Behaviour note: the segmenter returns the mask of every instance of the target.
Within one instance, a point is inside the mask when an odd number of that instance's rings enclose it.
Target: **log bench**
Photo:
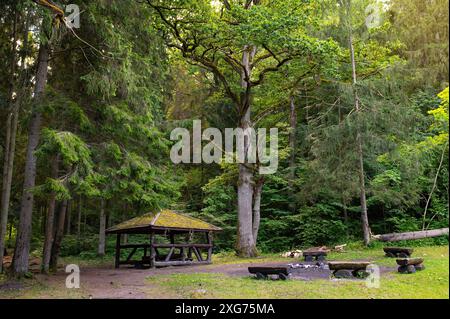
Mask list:
[[[360,261],[329,261],[328,265],[332,273],[335,278],[366,278],[369,274],[366,269],[367,266],[370,265],[370,262]]]
[[[289,266],[257,266],[253,267],[248,267],[248,271],[252,274],[255,274],[257,279],[268,279],[269,275],[277,275],[279,280],[284,280],[288,279],[292,268]]]
[[[424,259],[422,258],[401,258],[396,260],[397,264],[399,265],[398,270],[399,273],[406,274],[415,273],[416,271],[420,271],[425,269],[425,267],[423,264]]]
[[[384,247],[383,249],[385,253],[386,258],[387,257],[396,258],[394,257],[403,258],[409,258],[411,255],[413,251],[413,249],[412,248],[396,247]]]
[[[304,260],[307,262],[311,262],[315,260],[318,261],[325,261],[326,259],[327,253],[328,255],[329,250],[308,250],[303,252]]]

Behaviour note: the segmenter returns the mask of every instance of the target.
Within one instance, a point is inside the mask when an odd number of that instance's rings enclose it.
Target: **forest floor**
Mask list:
[[[221,254],[214,256],[212,265],[177,267],[169,267],[157,269],[142,269],[126,268],[114,269],[111,260],[99,260],[89,261],[72,258],[63,259],[63,265],[73,263],[78,264],[80,268],[80,289],[68,289],[65,285],[67,275],[63,268],[55,274],[48,276],[37,274],[31,279],[25,279],[18,282],[12,282],[0,277],[0,298],[300,298],[449,298],[449,246],[416,247],[413,256],[424,257],[426,270],[412,274],[398,274],[395,259],[385,257],[381,248],[350,250],[346,252],[329,254],[329,260],[368,260],[380,266],[381,276],[379,288],[369,288],[364,280],[331,279],[329,270],[323,269],[307,269],[293,279],[285,281],[273,280],[256,280],[248,272],[247,267],[253,265],[268,265],[298,263],[299,259],[283,258],[278,255],[264,255],[255,259],[242,259],[229,254]]]

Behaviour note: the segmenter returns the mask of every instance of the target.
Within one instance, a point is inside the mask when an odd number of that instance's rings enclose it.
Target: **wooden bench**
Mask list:
[[[328,255],[329,250],[308,250],[303,252],[304,260],[307,262],[311,262],[315,260],[318,261],[325,261],[326,259],[327,253]]]
[[[252,274],[255,274],[257,279],[268,279],[269,275],[277,275],[280,280],[284,280],[288,279],[292,268],[289,266],[262,266],[260,267],[257,266],[253,267],[248,267],[248,271]]]
[[[328,265],[332,273],[335,278],[366,278],[369,274],[366,269],[370,262],[360,261],[329,261]]]
[[[396,258],[394,257],[403,258],[409,258],[411,255],[413,251],[413,249],[412,248],[396,247],[384,247],[383,249],[385,253],[386,258],[387,257]]]
[[[397,264],[399,265],[398,270],[398,272],[404,274],[409,273],[415,273],[416,271],[420,271],[425,269],[425,267],[423,264],[424,259],[422,258],[401,258],[396,260]]]

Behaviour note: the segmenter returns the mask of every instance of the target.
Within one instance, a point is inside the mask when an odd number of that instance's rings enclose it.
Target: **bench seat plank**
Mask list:
[[[398,258],[400,259],[396,259],[397,264],[401,266],[416,265],[422,264],[424,260],[423,258]]]
[[[366,261],[329,261],[328,264],[330,270],[343,270],[341,269],[354,270],[365,269],[369,264],[370,266],[370,262]]]

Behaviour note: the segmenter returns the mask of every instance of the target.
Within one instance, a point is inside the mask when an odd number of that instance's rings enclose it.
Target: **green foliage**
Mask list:
[[[95,258],[97,251],[100,198],[105,200],[109,226],[159,208],[178,208],[222,228],[215,239],[217,251],[233,251],[237,233],[236,193],[238,166],[234,164],[195,164],[175,166],[169,161],[170,131],[175,127],[191,128],[192,119],[202,119],[203,128],[216,127],[222,130],[236,126],[240,118],[243,92],[241,83],[242,55],[245,46],[257,46],[252,66],[251,85],[252,122],[255,128],[279,128],[279,167],[277,173],[264,178],[258,248],[262,252],[283,251],[298,247],[339,244],[361,238],[358,163],[355,140],[359,131],[362,138],[369,221],[373,233],[399,232],[448,226],[448,0],[394,0],[378,3],[381,24],[371,29],[366,25],[367,7],[374,1],[262,0],[246,9],[242,0],[229,0],[230,8],[226,9],[222,1],[196,0],[105,1],[72,0],[80,7],[81,28],[72,31],[52,25],[53,13],[31,1],[7,1],[0,3],[0,52],[4,66],[0,71],[0,158],[4,159],[6,132],[3,128],[11,108],[11,82],[14,86],[14,101],[21,101],[8,229],[12,226],[12,244],[18,225],[29,119],[39,43],[49,44],[51,51],[48,79],[44,96],[37,108],[42,114],[42,129],[37,156],[38,160],[32,246],[36,255],[40,255],[49,193],[55,193],[58,202],[67,199],[72,203],[70,232],[75,231],[80,207],[80,237],[69,235],[63,240],[62,255],[79,255],[84,258]],[[355,112],[352,69],[348,45],[349,31],[352,35],[356,60],[357,90],[361,111]],[[10,50],[16,8],[18,13],[16,50]],[[51,162],[60,157],[58,178],[51,178]],[[292,100],[296,111],[295,129],[291,127],[290,106]],[[447,243],[449,238],[443,237],[416,243]],[[16,71],[10,75],[12,56],[16,53]],[[113,238],[108,238],[107,257],[112,254]],[[295,146],[290,145],[291,133],[295,133]],[[28,51],[23,46],[26,38],[29,44]]]
[[[292,216],[291,219],[295,226],[296,238],[297,243],[303,247],[306,247],[319,245],[334,244],[339,242],[339,240],[343,241],[347,238],[348,227],[343,219],[341,211],[331,205],[318,203],[312,207],[303,207],[299,209],[300,215]]]

